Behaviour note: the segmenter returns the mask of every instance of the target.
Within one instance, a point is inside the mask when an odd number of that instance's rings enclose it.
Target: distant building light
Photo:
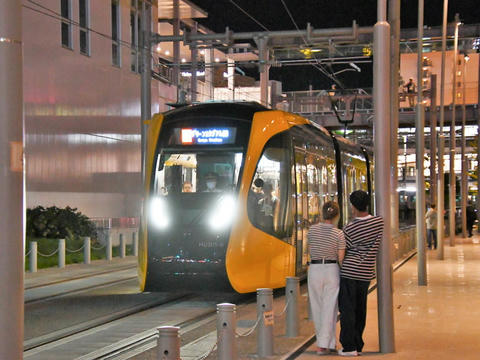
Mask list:
[[[205,55],[205,50],[201,50],[200,53],[201,55]]]
[[[220,60],[217,56],[215,59],[215,63],[216,61],[217,63],[221,61]]]
[[[186,61],[185,57],[184,59],[183,57],[181,60],[182,63],[185,63]]]
[[[170,51],[168,50],[166,50],[165,53],[165,55],[168,55],[166,56],[170,55]]]
[[[160,46],[157,46],[156,50],[157,52],[161,52],[161,50],[162,50]]]
[[[181,72],[181,76],[186,77],[191,77],[192,75],[192,73],[190,72]],[[205,76],[205,71],[197,71],[196,73],[197,77]]]
[[[473,42],[472,47],[474,50],[479,50],[480,48],[480,38],[476,38]]]

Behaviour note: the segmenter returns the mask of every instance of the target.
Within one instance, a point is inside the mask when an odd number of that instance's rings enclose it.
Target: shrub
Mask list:
[[[32,209],[27,209],[26,218],[26,236],[33,238],[76,238],[85,236],[96,237],[96,229],[93,222],[75,208],[67,207],[63,209],[55,206],[45,208],[40,205]]]

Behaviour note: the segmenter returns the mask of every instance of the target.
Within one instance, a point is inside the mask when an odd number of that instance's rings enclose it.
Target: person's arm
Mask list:
[[[343,232],[340,232],[338,242],[338,260],[340,267],[342,263],[345,256],[346,251],[345,246],[346,248],[346,242],[345,237]]]
[[[338,260],[340,267],[342,264],[343,260],[345,256],[345,249],[339,249],[338,252]]]

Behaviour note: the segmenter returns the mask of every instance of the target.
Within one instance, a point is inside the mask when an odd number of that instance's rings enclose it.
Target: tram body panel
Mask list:
[[[148,126],[147,139],[147,151],[146,158],[145,179],[151,179],[153,172],[155,151],[158,141],[164,118],[163,114],[155,114],[151,120],[147,121]],[[147,224],[145,220],[145,216],[142,216],[140,225],[138,249],[138,273],[140,290],[144,292],[145,286],[147,269],[148,265],[148,235]],[[149,194],[150,190],[151,182],[147,180],[145,183],[145,194]],[[146,200],[144,196],[144,202],[142,205],[142,211],[144,215],[146,211]]]
[[[340,147],[326,130],[300,116],[281,111],[267,109],[257,104],[226,104],[218,103],[191,106],[155,116],[149,123],[147,143],[145,195],[139,240],[139,263],[138,270],[141,291],[200,290],[236,291],[240,293],[252,292],[261,287],[277,288],[285,286],[286,276],[304,276],[307,268],[307,246],[306,233],[309,224],[318,222],[322,199],[327,198],[342,200],[342,188],[349,190],[364,186],[365,169],[369,178],[369,169],[364,166],[365,158],[358,157],[359,146],[342,139]],[[219,145],[183,141],[183,131],[210,131],[233,131],[228,141]],[[206,192],[206,175],[214,171],[221,186],[217,192]],[[341,176],[346,168],[361,182],[346,180]],[[262,205],[262,214],[259,218],[252,215],[252,204]],[[254,180],[260,178],[266,181],[262,191],[253,186]],[[267,194],[276,202],[269,207],[257,199],[265,200]],[[211,219],[222,220],[228,218],[223,228],[217,228]],[[188,181],[193,190],[188,194],[180,187]],[[166,217],[168,225],[157,227]],[[265,220],[268,207],[270,211],[269,222]],[[152,210],[153,202],[162,205]],[[315,185],[308,179],[322,182]],[[258,214],[258,205],[253,213]]]
[[[285,277],[295,275],[295,247],[255,227],[249,219],[247,212],[247,199],[253,177],[259,160],[266,143],[275,135],[291,128],[291,127],[308,121],[298,116],[280,111],[257,112],[253,120],[239,196],[242,205],[239,209],[238,220],[233,227],[227,251],[226,265],[228,277],[233,288],[238,292],[251,292],[260,287],[267,287],[276,288],[285,286]]]

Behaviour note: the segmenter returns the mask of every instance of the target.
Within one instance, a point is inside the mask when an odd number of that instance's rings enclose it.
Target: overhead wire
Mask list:
[[[270,30],[257,20],[245,10],[239,5],[232,0],[229,0],[231,4],[232,3],[235,6],[252,20],[258,25],[264,29],[265,31],[269,31]]]
[[[315,55],[313,55],[317,63],[318,64],[312,64],[312,66],[318,70],[323,74],[333,81],[338,85],[343,88],[343,87],[340,81],[332,74],[331,74],[320,65]],[[310,46],[301,32],[294,18],[284,0],[281,0],[282,3],[284,7],[292,22],[296,28],[303,41],[306,46]]]

